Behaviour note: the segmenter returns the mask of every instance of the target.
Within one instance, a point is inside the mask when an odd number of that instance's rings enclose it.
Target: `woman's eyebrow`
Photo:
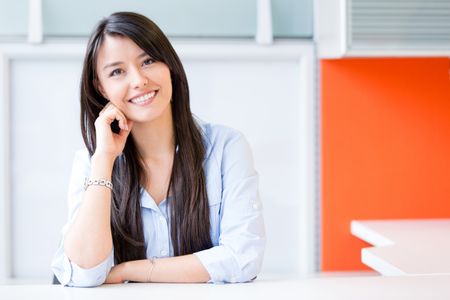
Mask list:
[[[143,58],[141,57],[149,56],[146,52],[144,52],[140,54],[137,58]]]
[[[122,62],[113,62],[115,63],[111,63],[104,66],[103,70],[107,68],[116,66],[124,63]]]
[[[108,64],[104,66],[103,70],[107,68],[116,66],[124,63],[122,62],[114,62],[109,64]],[[143,52],[137,57],[138,59],[146,56],[149,56],[146,52]]]

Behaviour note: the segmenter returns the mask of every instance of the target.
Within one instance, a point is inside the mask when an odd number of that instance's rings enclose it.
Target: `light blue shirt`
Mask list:
[[[254,168],[253,160],[250,148],[245,138],[240,132],[224,126],[205,123],[198,121],[204,137],[206,152],[204,163],[210,214],[212,248],[194,253],[209,273],[211,283],[242,282],[253,280],[261,269],[265,245],[265,233],[261,203],[258,190],[258,175]],[[90,176],[90,156],[85,148],[77,152],[74,160],[68,195],[68,221],[62,230],[62,240],[52,262],[52,270],[62,285],[84,287],[101,285],[114,264],[113,250],[105,261],[90,269],[85,269],[70,261],[63,251],[64,237],[70,225],[74,221],[83,198],[84,191],[83,186],[85,177]],[[168,202],[164,199],[158,206],[145,189],[141,188],[141,207],[147,258],[158,258],[174,256],[170,234],[170,214],[168,214]]]

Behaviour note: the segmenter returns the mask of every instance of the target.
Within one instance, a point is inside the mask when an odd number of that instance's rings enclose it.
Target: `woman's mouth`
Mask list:
[[[155,90],[141,96],[130,99],[129,102],[130,102],[137,105],[145,105],[149,103],[153,100],[156,95],[158,91],[156,90]]]

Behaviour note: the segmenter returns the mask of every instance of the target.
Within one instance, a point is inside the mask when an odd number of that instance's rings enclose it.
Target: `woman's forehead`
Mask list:
[[[105,35],[104,39],[102,43],[99,48],[97,56],[97,67],[100,70],[107,65],[119,62],[123,63],[127,61],[133,60],[137,60],[141,58],[146,55],[144,50],[142,49],[133,41],[130,38],[121,36],[115,36]]]
[[[109,57],[129,55],[135,54],[140,55],[144,50],[142,49],[133,41],[130,38],[122,36],[115,36],[105,35],[102,43],[100,46],[98,54],[100,56]]]

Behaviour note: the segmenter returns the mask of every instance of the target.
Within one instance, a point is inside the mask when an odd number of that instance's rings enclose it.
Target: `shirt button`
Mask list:
[[[160,221],[165,223],[166,220],[165,219],[163,216],[160,216]]]
[[[167,254],[168,253],[164,250],[163,250],[159,253],[163,256],[166,256]]]
[[[252,207],[254,208],[252,209],[258,209],[258,204],[256,203],[254,203]]]

